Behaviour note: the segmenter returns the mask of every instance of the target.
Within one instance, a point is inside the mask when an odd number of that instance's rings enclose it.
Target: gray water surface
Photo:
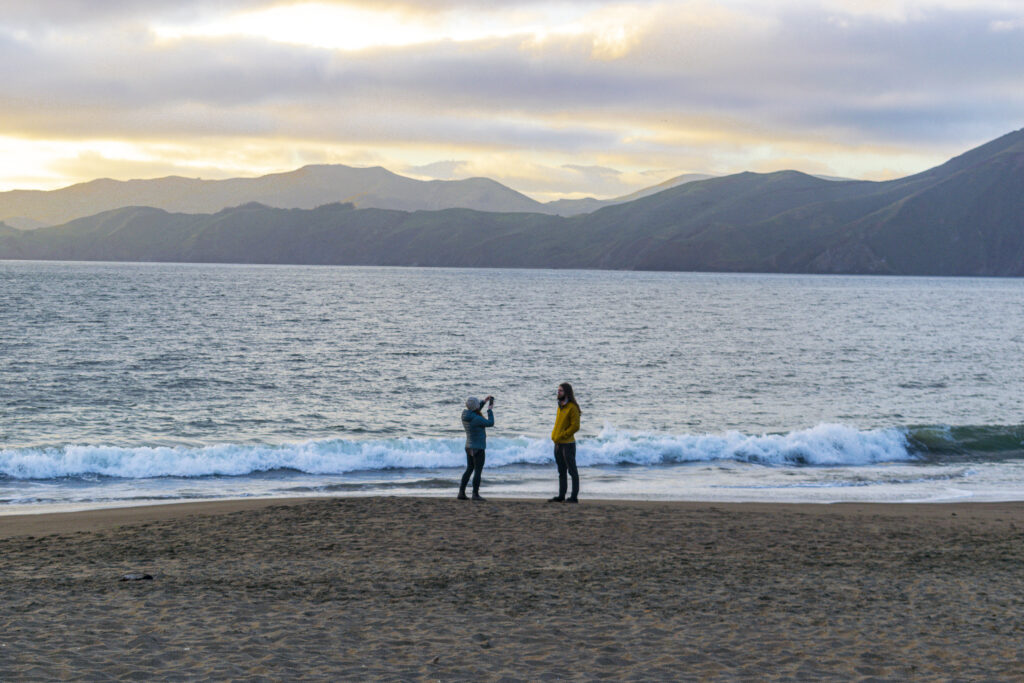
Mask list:
[[[24,262],[0,262],[0,473],[14,481],[90,483],[133,491],[162,485],[142,480],[170,476],[263,476],[277,469],[348,477],[325,484],[344,491],[356,472],[426,472],[415,481],[448,478],[461,457],[459,412],[466,395],[496,395],[495,464],[515,468],[545,461],[557,382],[572,381],[584,412],[580,451],[593,462],[650,466],[724,457],[754,466],[881,463],[902,447],[861,432],[896,430],[911,437],[906,452],[953,453],[969,460],[1014,459],[1024,450],[1020,430],[1024,391],[1024,281],[1009,279],[913,278],[567,271]],[[736,435],[790,434],[782,445],[749,445]],[[625,471],[616,471],[615,487],[629,486]],[[700,436],[720,438],[711,447]]]

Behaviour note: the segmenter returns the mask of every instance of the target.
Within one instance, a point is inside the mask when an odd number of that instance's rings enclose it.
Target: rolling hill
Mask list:
[[[351,203],[336,203],[309,210],[284,210],[253,203],[207,214],[172,213],[154,208],[123,208],[33,232],[0,231],[0,258],[450,266],[595,268],[670,270],[1004,276],[1024,276],[1024,130],[1011,133],[920,174],[886,182],[824,180],[792,170],[766,174],[745,173],[686,183],[652,195],[572,217],[520,212],[486,212],[464,209],[421,211],[358,208]]]
[[[122,181],[100,179],[52,191],[16,190],[0,193],[0,220],[15,228],[26,230],[61,224],[114,209],[132,206],[147,206],[180,213],[214,213],[226,208],[254,202],[277,208],[312,208],[331,203],[351,203],[359,208],[379,208],[411,211],[463,208],[497,212],[534,212],[558,215],[577,215],[651,194],[666,188],[706,177],[694,175],[679,176],[656,186],[616,199],[570,199],[541,203],[488,178],[422,181],[399,175],[380,167],[357,168],[340,165],[311,165],[289,172],[250,178],[206,180],[173,176],[156,179]]]
[[[311,209],[327,203],[351,202],[363,208],[383,207],[404,210],[433,210],[456,207],[493,211],[536,211],[544,205],[494,181],[484,178],[449,181],[420,181],[395,174],[383,168],[356,168],[340,165],[315,165],[288,172],[253,178],[206,180],[178,177],[124,181],[101,179],[51,191],[17,190],[0,193],[0,220],[20,226],[54,225],[126,206],[147,206],[182,213],[213,213],[225,208],[256,201],[273,207]]]

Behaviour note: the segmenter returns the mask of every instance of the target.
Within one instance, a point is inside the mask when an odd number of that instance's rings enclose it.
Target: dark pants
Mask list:
[[[579,478],[576,463],[576,445],[574,441],[570,443],[556,443],[554,446],[554,455],[558,470],[559,480],[559,498],[565,498],[567,487],[567,473],[572,479],[572,487],[571,498],[577,498],[579,490]]]
[[[473,494],[478,495],[482,471],[485,459],[485,451],[482,449],[472,449],[467,447],[465,450],[467,458],[467,466],[461,480],[460,493],[464,494],[468,482],[471,475],[473,475]]]

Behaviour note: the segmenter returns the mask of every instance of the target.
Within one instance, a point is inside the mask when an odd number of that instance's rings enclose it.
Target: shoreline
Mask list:
[[[240,498],[190,500],[58,511],[0,513],[0,539],[55,534],[90,532],[137,524],[179,520],[192,516],[212,516],[259,510],[276,506],[290,507],[335,500],[414,501],[449,501],[449,497],[433,496],[400,496],[369,495],[365,496],[331,496]],[[856,514],[894,515],[933,518],[962,514],[978,516],[1003,515],[1019,516],[1024,525],[1024,500],[997,501],[901,502],[734,502],[624,499],[582,499],[580,506],[605,506],[683,511],[718,510],[752,513],[778,512]],[[505,498],[489,496],[486,503],[473,505],[520,503],[547,505],[543,498]],[[465,501],[450,500],[455,505]]]

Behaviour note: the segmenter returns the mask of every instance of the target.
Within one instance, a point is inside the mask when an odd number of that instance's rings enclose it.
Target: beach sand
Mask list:
[[[823,680],[1021,679],[1024,675],[1024,504],[890,505],[749,505],[586,501],[576,506],[505,500],[472,503],[445,499],[345,498],[295,501],[235,501],[0,518],[0,680],[388,679],[393,680]],[[126,572],[149,572],[153,580],[119,581]]]

